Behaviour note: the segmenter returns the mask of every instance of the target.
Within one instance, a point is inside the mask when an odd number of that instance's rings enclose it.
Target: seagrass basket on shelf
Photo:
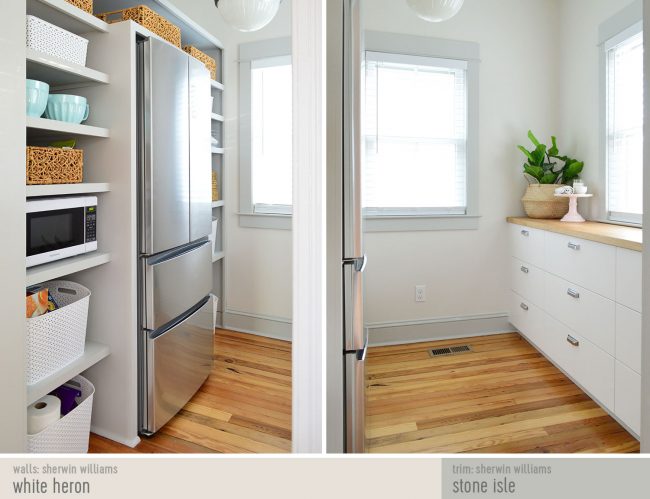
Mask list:
[[[83,179],[83,150],[79,149],[67,149],[55,147],[42,147],[28,146],[26,149],[26,185],[41,185],[62,184],[81,183]]]
[[[217,174],[214,170],[212,173],[212,201],[214,202],[219,201],[218,184]]]
[[[168,20],[145,5],[141,5],[133,7],[99,14],[95,16],[106,22],[112,23],[131,20],[146,28],[175,46],[181,48],[181,30]]]
[[[560,186],[556,184],[530,184],[527,189],[522,201],[526,213],[528,217],[538,219],[560,219],[568,212],[569,206],[569,198],[555,197],[555,190]]]
[[[215,59],[206,54],[195,47],[190,45],[188,45],[183,47],[183,50],[191,56],[203,63],[210,72],[211,79],[216,81],[217,67]]]
[[[75,6],[91,14],[93,13],[93,0],[65,0],[66,2]]]

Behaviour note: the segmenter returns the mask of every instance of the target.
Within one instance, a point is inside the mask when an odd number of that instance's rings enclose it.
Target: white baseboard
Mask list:
[[[369,346],[382,346],[412,343],[491,335],[516,331],[514,327],[509,323],[507,313],[488,314],[432,318],[413,321],[401,321],[374,323],[370,323],[366,326],[369,330]]]
[[[271,338],[286,341],[292,341],[292,324],[290,319],[248,313],[234,310],[227,309],[223,314],[223,325],[224,329],[236,331]]]
[[[131,448],[135,448],[139,444],[141,440],[137,436],[131,439],[125,438],[104,430],[95,426],[91,426],[91,432],[96,434],[100,436],[127,446]]]

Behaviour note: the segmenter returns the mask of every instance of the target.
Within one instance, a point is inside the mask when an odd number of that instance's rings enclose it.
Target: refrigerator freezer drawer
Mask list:
[[[212,286],[211,258],[212,254],[210,241],[205,241],[198,245],[186,247],[143,259],[143,281],[144,285],[142,319],[144,328],[150,330],[158,330],[188,310],[211,292]]]
[[[213,301],[210,297],[194,313],[181,322],[161,334],[156,332],[146,332],[145,347],[146,363],[144,385],[146,396],[142,425],[145,432],[154,433],[167,423],[194,395],[208,376],[212,368],[213,350]]]

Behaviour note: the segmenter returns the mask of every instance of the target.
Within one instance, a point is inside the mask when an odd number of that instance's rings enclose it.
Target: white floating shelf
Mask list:
[[[33,197],[63,195],[71,195],[91,193],[97,193],[108,192],[111,186],[107,183],[79,183],[77,184],[40,185],[30,185],[26,186],[26,197]]]
[[[214,253],[212,259],[213,263],[215,263],[222,260],[225,256],[225,252],[221,251],[222,252]]]
[[[212,147],[212,153],[215,154],[224,154],[224,148]]]
[[[109,76],[105,73],[69,62],[62,59],[27,48],[26,50],[27,70],[27,78],[44,81],[54,88],[65,85],[86,84],[105,84],[109,83]]]
[[[211,80],[211,87],[214,89],[218,90],[223,91],[224,89],[225,88],[223,83],[213,80]]]
[[[224,121],[224,117],[221,115],[214,113],[213,112],[211,116],[213,121],[217,121],[222,122]]]
[[[108,356],[111,353],[109,347],[100,343],[91,341],[87,341],[85,345],[85,350],[83,355],[55,373],[35,384],[27,386],[27,405],[31,404],[60,386]]]
[[[79,35],[92,32],[108,32],[108,24],[103,21],[63,0],[26,0],[26,13],[40,18],[55,25]]]
[[[27,132],[31,131],[31,135],[37,135],[41,136],[46,135],[60,134],[71,135],[79,135],[105,138],[109,137],[110,133],[108,129],[104,128],[79,124],[70,123],[42,118],[26,117]]]
[[[49,263],[28,268],[26,272],[26,286],[30,286],[62,277],[107,263],[111,260],[110,254],[95,251],[90,253],[64,259]]]
[[[212,202],[212,208],[217,208],[222,207],[225,205],[225,201],[224,200],[220,200],[218,201]]]

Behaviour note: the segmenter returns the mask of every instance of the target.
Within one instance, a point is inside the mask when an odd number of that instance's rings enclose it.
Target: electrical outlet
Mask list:
[[[415,301],[418,302],[426,302],[426,285],[416,285],[415,288]]]

